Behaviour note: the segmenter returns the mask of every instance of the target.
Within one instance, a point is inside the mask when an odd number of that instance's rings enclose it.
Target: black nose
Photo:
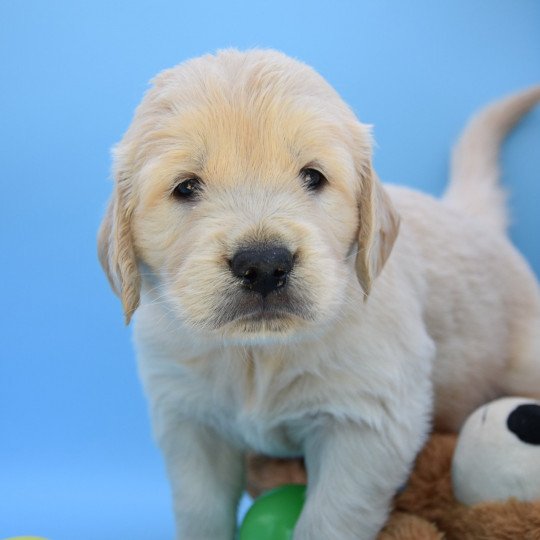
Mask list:
[[[286,284],[288,276],[293,267],[293,256],[289,250],[282,246],[258,246],[254,248],[243,248],[237,251],[233,257],[230,263],[231,270],[234,275],[241,279],[244,286],[249,289],[259,293],[264,297],[273,291],[281,288]]]

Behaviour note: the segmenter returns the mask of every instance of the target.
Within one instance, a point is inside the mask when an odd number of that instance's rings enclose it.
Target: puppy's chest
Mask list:
[[[222,374],[201,381],[201,391],[199,397],[204,396],[205,406],[201,410],[201,421],[210,423],[226,437],[231,439],[240,445],[253,450],[279,456],[296,456],[302,453],[302,433],[299,427],[305,424],[313,413],[313,406],[309,395],[296,392],[298,385],[304,382],[302,377],[286,372],[275,373],[271,370],[257,369],[244,363],[242,371],[231,369],[226,375]]]
[[[265,416],[241,414],[237,416],[235,424],[232,428],[232,432],[235,433],[235,438],[244,446],[248,449],[274,456],[289,457],[294,457],[302,454],[302,440],[294,426],[295,421],[286,419],[275,419],[271,422]]]

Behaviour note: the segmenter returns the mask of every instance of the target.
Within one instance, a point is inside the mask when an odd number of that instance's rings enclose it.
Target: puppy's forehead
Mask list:
[[[354,115],[322,77],[309,67],[274,51],[253,51],[246,53],[226,51],[214,56],[206,56],[188,62],[160,74],[143,102],[132,126],[146,142],[141,145],[147,149],[154,146],[161,155],[168,150],[193,173],[226,174],[228,169],[252,171],[256,168],[262,175],[278,169],[283,171],[307,164],[323,155],[331,155],[333,151],[339,152],[350,137],[346,129],[355,119]]]
[[[258,50],[243,52],[229,50],[213,55],[208,55],[193,59],[161,73],[153,80],[156,96],[171,100],[173,107],[207,102],[208,105],[242,103],[252,109],[270,107],[278,103],[284,104],[289,100],[296,98],[311,99],[315,101],[343,105],[337,93],[316,71],[304,64],[275,51],[266,51]]]

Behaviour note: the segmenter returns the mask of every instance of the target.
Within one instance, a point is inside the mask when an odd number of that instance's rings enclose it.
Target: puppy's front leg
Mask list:
[[[177,540],[232,540],[235,534],[237,505],[244,482],[244,455],[210,428],[199,425],[190,420],[171,417],[156,430],[158,438],[165,460],[172,489],[175,518],[177,530]]]
[[[387,519],[393,496],[406,479],[415,456],[423,441],[422,436],[417,436],[415,441],[411,441],[411,433],[396,425],[386,426],[379,432],[368,426],[349,421],[328,419],[305,441],[305,455],[308,472],[308,494],[306,504],[295,530],[294,540],[373,540]]]

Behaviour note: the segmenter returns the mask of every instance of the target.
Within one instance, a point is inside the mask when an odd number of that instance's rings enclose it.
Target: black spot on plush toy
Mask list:
[[[540,445],[540,405],[535,403],[528,403],[517,406],[510,414],[507,420],[507,427],[512,432],[523,442],[535,445]]]

